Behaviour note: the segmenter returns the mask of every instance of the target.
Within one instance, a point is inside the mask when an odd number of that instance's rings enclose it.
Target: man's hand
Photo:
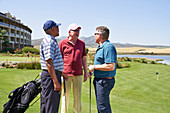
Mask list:
[[[56,82],[53,81],[54,85],[54,91],[59,91],[59,95],[61,92],[61,86],[59,82],[58,81]]]
[[[95,68],[95,66],[93,65],[91,65],[88,67],[90,72],[93,73],[93,71]]]
[[[62,72],[62,75],[65,79],[67,82],[69,80],[69,76],[66,74]]]
[[[84,73],[84,81],[82,82],[86,82],[89,75],[89,73]]]

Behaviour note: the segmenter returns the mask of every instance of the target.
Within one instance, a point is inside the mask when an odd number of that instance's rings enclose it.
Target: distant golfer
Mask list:
[[[62,24],[58,23],[58,24],[51,20],[49,20],[45,22],[43,28],[46,34],[47,34],[45,38],[43,40],[40,47],[40,53],[41,65],[41,69],[43,69],[41,76],[42,89],[41,94],[41,113],[58,113],[59,104],[60,102],[61,84],[61,75],[63,75],[68,81],[68,77],[66,74],[62,73],[63,69],[63,60],[59,47],[55,38],[57,36],[59,36],[59,28],[58,26]]]
[[[109,36],[109,30],[108,28],[103,26],[100,26],[96,28],[95,37],[95,42],[99,44],[98,48],[97,48],[94,60],[94,65],[90,65],[89,68],[90,71],[93,72],[93,73],[95,77],[93,81],[95,92],[97,104],[98,113],[111,113],[110,99],[109,98],[110,92],[114,86],[115,82],[116,69],[117,57],[117,53],[115,48],[113,44],[108,40]]]
[[[29,54],[30,54],[28,51],[27,56],[29,59]]]

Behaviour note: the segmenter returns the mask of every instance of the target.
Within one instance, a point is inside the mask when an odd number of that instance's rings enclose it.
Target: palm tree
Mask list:
[[[4,29],[0,28],[0,51],[2,51],[2,43],[4,39],[4,35],[7,31]]]

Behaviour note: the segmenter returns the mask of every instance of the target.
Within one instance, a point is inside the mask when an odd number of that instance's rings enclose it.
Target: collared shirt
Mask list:
[[[57,43],[57,41],[53,36],[49,35],[47,35],[43,40],[40,46],[40,55],[41,65],[41,69],[47,69],[46,63],[46,59],[47,60],[51,58],[53,61],[53,65],[55,70],[62,71],[63,71],[63,61],[61,53],[59,47]]]
[[[85,45],[86,44],[82,41],[78,39],[77,40],[74,46],[71,42],[70,42],[68,38],[67,38],[63,40],[59,43],[59,45],[61,52],[61,53],[63,57],[64,64],[64,68],[63,72],[67,74],[69,75],[67,76],[76,76],[81,75],[83,74],[82,69],[82,60],[83,56],[86,56]]]
[[[96,51],[96,54],[94,60],[94,65],[98,65],[98,64],[100,65],[106,63],[106,64],[109,63],[115,63],[115,69],[112,71],[106,71],[94,70],[94,76],[99,78],[108,77],[114,77],[116,75],[116,71],[117,57],[117,53],[115,48],[113,44],[109,42],[111,41],[107,40],[100,46],[99,45]]]

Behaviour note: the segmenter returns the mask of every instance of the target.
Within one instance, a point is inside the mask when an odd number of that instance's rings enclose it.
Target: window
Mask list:
[[[3,19],[0,18],[0,22],[3,22]]]

